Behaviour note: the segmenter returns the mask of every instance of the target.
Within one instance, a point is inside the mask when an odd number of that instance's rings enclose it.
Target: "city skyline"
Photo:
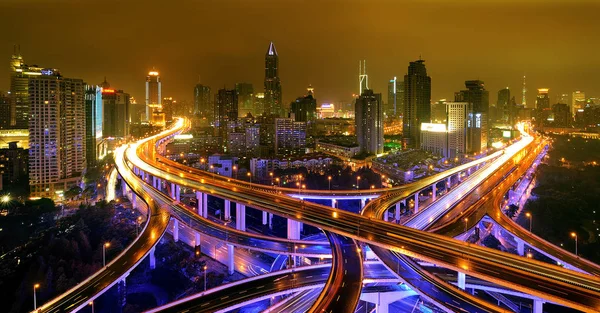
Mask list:
[[[382,2],[382,11],[357,3],[344,7],[343,14],[329,16],[338,2],[319,3],[310,7],[294,5],[295,14],[308,10],[318,20],[328,20],[318,25],[298,27],[282,7],[292,5],[263,3],[251,5],[240,2],[230,8],[232,18],[247,11],[249,17],[235,24],[244,28],[238,35],[233,26],[222,28],[208,28],[217,18],[205,18],[213,10],[221,9],[219,3],[208,8],[198,4],[186,3],[176,11],[150,3],[142,9],[129,4],[119,4],[120,10],[115,10],[110,1],[96,10],[100,13],[90,20],[83,18],[84,7],[71,1],[65,1],[49,6],[34,1],[17,3],[10,1],[0,5],[1,34],[5,39],[0,48],[0,57],[9,60],[15,45],[19,45],[27,63],[57,68],[71,76],[80,77],[91,83],[99,84],[105,76],[138,99],[144,99],[144,86],[138,82],[154,67],[160,69],[164,84],[163,94],[192,102],[192,89],[200,77],[200,83],[217,89],[225,85],[231,89],[236,82],[249,82],[259,87],[264,78],[264,50],[271,40],[278,47],[284,106],[303,94],[307,85],[311,83],[320,102],[351,101],[357,89],[356,61],[366,59],[371,89],[384,93],[391,78],[404,76],[407,63],[421,56],[427,63],[432,82],[432,100],[443,98],[451,99],[454,91],[459,90],[465,80],[481,79],[486,82],[486,89],[495,92],[507,86],[519,100],[523,74],[527,76],[528,102],[534,102],[536,88],[550,88],[552,102],[559,94],[582,90],[590,97],[600,94],[593,77],[600,63],[592,54],[597,43],[590,41],[587,49],[571,49],[592,36],[598,29],[586,15],[599,5],[589,2],[578,2],[574,5],[554,2],[539,6],[537,0],[524,3],[510,2],[495,6],[457,1],[453,5],[439,3],[435,9],[422,8],[424,22],[431,25],[421,26],[418,37],[407,28],[416,18],[409,14],[420,7],[415,3],[397,4]],[[167,22],[154,32],[160,44],[149,45],[147,35],[135,36],[137,27],[116,26],[96,20],[101,16],[117,19],[132,12],[137,13],[126,17],[133,25],[146,14],[151,16],[161,11]],[[57,25],[74,22],[82,26],[80,45],[68,45],[60,37],[49,40],[35,35],[46,15],[55,16]],[[387,16],[389,11],[401,12],[398,24],[384,21],[375,25],[365,24],[359,28],[341,19],[350,16],[362,17]],[[17,25],[17,10],[27,7],[31,22],[9,31],[11,25]],[[474,34],[484,32],[478,43],[465,43],[457,47],[453,39]],[[106,42],[116,38],[127,41],[129,49],[115,50]],[[251,20],[261,10],[278,10],[279,14],[262,20]],[[376,50],[356,48],[356,38],[382,47]],[[190,32],[204,27],[208,30],[201,45]],[[0,90],[9,90],[9,73],[0,76]],[[486,43],[503,37],[507,38],[507,49]],[[62,21],[59,17],[68,12],[75,20]],[[543,32],[559,21],[563,23],[552,32]],[[569,60],[569,66],[559,65],[558,60]],[[442,28],[450,19],[453,27]],[[327,26],[321,32],[312,31],[323,26]],[[284,27],[266,27],[273,23]],[[558,38],[563,44],[554,44]]]

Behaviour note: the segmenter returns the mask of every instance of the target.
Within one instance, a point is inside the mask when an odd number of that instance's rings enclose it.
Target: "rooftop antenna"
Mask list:
[[[362,93],[364,89],[368,89],[368,76],[366,72],[366,60],[362,60],[361,62],[359,59],[359,95],[362,94]]]

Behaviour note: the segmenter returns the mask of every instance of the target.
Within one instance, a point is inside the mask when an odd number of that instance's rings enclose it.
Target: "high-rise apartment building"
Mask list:
[[[248,113],[255,114],[254,109],[254,91],[252,83],[235,83],[235,89],[237,94],[238,104],[238,111],[239,117],[245,117]]]
[[[397,79],[397,76],[392,79],[388,81],[388,95],[387,104],[384,113],[388,116],[392,116],[396,117],[402,115],[404,111],[404,85],[402,81]]]
[[[226,143],[227,131],[228,122],[232,121],[236,121],[238,117],[238,103],[237,94],[236,90],[220,89],[215,96],[214,109],[214,124],[218,131],[222,143]],[[221,145],[224,147],[227,145]]]
[[[507,87],[498,91],[498,97],[497,101],[496,106],[498,117],[498,121],[505,123],[509,123],[512,121],[511,116],[512,111],[510,106],[511,102],[510,93],[510,89]]]
[[[264,91],[264,112],[268,115],[272,114],[281,116],[283,112],[282,103],[282,95],[281,84],[278,72],[278,55],[273,42],[271,42],[267,51],[265,58],[265,68]]]
[[[489,92],[484,87],[484,82],[480,80],[470,80],[464,82],[467,89],[455,93],[455,102],[467,102],[472,104],[472,119],[473,123],[472,128],[472,141],[471,146],[472,152],[478,152],[487,149],[489,133],[488,123],[489,113]]]
[[[572,93],[571,114],[574,116],[579,110],[583,110],[585,108],[586,104],[586,100],[585,93],[581,91],[576,91]]]
[[[306,122],[297,122],[290,118],[274,118],[275,134],[275,150],[277,154],[286,156],[293,155],[303,154],[306,147]]]
[[[194,114],[200,118],[208,120],[209,124],[212,120],[212,116],[213,108],[211,104],[211,87],[200,84],[197,84],[194,89]]]
[[[146,93],[145,97],[146,101],[146,121],[152,123],[154,113],[162,112],[162,92],[160,76],[158,71],[153,70],[149,72],[146,78]]]
[[[30,119],[29,128],[29,174],[31,197],[46,197],[54,199],[64,191],[79,183],[86,164],[85,153],[86,155],[85,83],[80,79],[63,78],[55,72],[29,78],[28,90],[30,107],[29,114]]]
[[[430,122],[431,118],[431,79],[427,74],[426,68],[423,60],[420,59],[409,64],[407,73],[404,77],[404,104],[403,127],[403,134],[405,146],[420,147],[420,124]]]
[[[472,135],[473,122],[473,107],[472,103],[466,102],[448,102],[446,107],[447,113],[447,122],[448,142],[447,146],[448,150],[447,157],[452,158],[470,153],[473,149],[472,146],[473,140],[471,139]]]
[[[176,107],[178,106],[177,100],[173,99],[173,97],[163,97],[162,101],[162,105],[163,111],[165,117],[165,121],[171,121],[177,109]]]
[[[0,129],[7,129],[11,128],[10,121],[11,123],[11,99],[8,94],[6,94],[0,91]]]
[[[552,112],[550,105],[549,88],[540,88],[536,97],[535,107],[535,118],[537,126],[542,126],[547,123],[549,117],[551,116]]]
[[[359,98],[356,99],[355,110],[355,122],[357,139],[361,153],[372,154],[379,154],[383,153],[383,105],[381,101],[381,94],[375,94],[371,89],[365,89]]]
[[[128,137],[130,132],[130,95],[122,90],[118,90],[111,88],[103,88],[102,93],[102,100],[104,109],[103,132],[103,136],[106,138],[117,138],[119,139]]]

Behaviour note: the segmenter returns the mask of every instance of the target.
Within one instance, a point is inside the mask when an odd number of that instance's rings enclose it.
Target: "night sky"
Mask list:
[[[522,76],[527,75],[529,93],[527,101],[534,101],[536,88],[549,87],[553,102],[559,93],[570,93],[577,89],[585,91],[587,96],[600,96],[600,1],[485,0],[389,1],[202,1],[148,0],[144,1],[38,0],[0,0],[0,58],[5,65],[0,67],[0,90],[9,90],[9,61],[15,44],[20,44],[22,54],[28,64],[59,68],[64,76],[84,79],[87,83],[100,83],[105,75],[114,88],[125,90],[143,102],[145,74],[154,66],[162,73],[163,95],[191,101],[197,78],[215,90],[224,86],[232,88],[235,82],[251,82],[258,91],[263,90],[264,58],[270,40],[274,41],[280,56],[280,74],[285,104],[305,93],[306,86],[312,83],[319,103],[349,101],[358,88],[357,76],[359,59],[366,59],[370,85],[376,92],[387,93],[387,80],[395,76],[404,76],[409,61],[423,57],[432,80],[432,99],[453,98],[453,93],[463,88],[465,79],[482,79],[490,93],[490,102],[495,103],[498,89],[509,86],[520,104]]]

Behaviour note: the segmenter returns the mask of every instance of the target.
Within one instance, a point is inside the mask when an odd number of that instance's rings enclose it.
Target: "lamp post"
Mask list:
[[[575,241],[575,254],[578,255],[578,238],[577,233],[573,232],[571,233],[571,237],[573,237]]]
[[[359,180],[362,178],[359,176],[357,176],[356,181],[356,188],[358,191],[359,187]]]
[[[274,185],[273,180],[274,180],[273,173],[274,172],[269,172],[269,175],[271,179],[271,185],[273,186]]]
[[[468,224],[468,218],[464,218],[465,226],[465,232],[467,232]]]
[[[92,313],[94,313],[94,302],[92,301],[90,301],[89,304],[91,307],[91,309]]]
[[[103,267],[107,266],[106,265],[106,256],[105,258],[106,250],[109,246],[110,248],[110,244],[111,243],[107,242],[103,244]]]
[[[37,297],[36,292],[37,294],[36,290],[41,286],[37,283],[33,285],[33,294],[34,298],[33,296],[34,306],[34,310],[37,310],[37,299],[36,299]]]
[[[247,172],[247,176],[249,177],[250,184],[252,184],[252,174],[249,172]]]
[[[207,287],[207,267],[206,264],[203,268],[204,272],[204,290],[206,293]]]
[[[332,176],[328,176],[328,188],[330,192],[331,190],[331,184]]]
[[[211,163],[210,168],[210,169],[213,174],[213,180],[215,180],[215,174],[214,167]]]
[[[281,187],[280,180],[280,179],[278,176],[276,179],[275,177],[275,181],[278,183],[278,187]]]
[[[529,220],[529,230],[531,234],[532,231],[532,217],[531,213],[527,212],[526,215],[526,216]]]
[[[235,173],[235,178],[237,181],[238,176],[237,175],[237,167],[235,164],[232,168]]]

